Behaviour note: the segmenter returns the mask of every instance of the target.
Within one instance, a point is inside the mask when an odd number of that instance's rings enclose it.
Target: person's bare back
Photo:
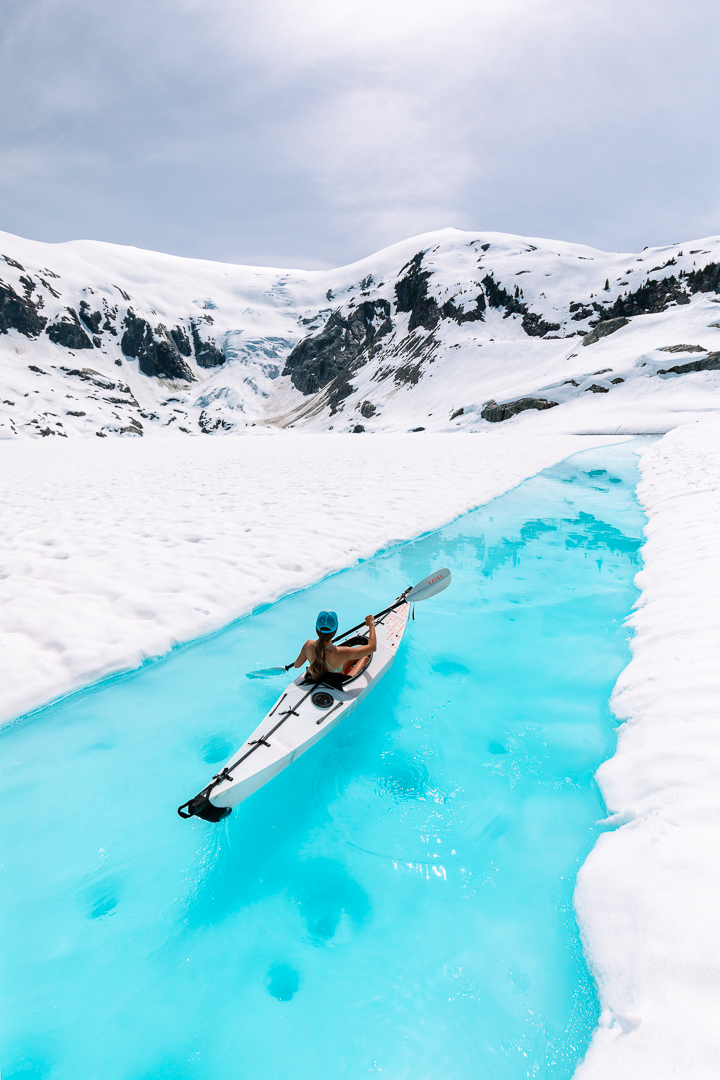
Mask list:
[[[374,619],[372,615],[366,616],[365,622],[369,629],[367,644],[353,646],[333,645],[332,640],[338,628],[337,613],[326,611],[321,611],[316,621],[317,640],[308,639],[303,646],[293,666],[298,669],[307,661],[310,677],[318,679],[329,672],[337,673],[347,667],[349,661],[356,661],[374,653],[377,647]]]

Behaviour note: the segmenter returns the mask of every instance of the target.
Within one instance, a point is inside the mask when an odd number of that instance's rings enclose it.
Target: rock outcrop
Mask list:
[[[501,422],[529,409],[543,410],[555,407],[560,403],[544,399],[527,397],[499,405],[493,400],[487,402],[481,411],[481,418],[493,423]]]
[[[613,334],[629,323],[629,318],[621,317],[599,322],[584,338],[582,343],[585,347],[592,344],[604,337]]]
[[[709,370],[720,370],[720,352],[710,352],[705,356],[696,360],[683,364],[678,364],[666,369],[658,369],[657,375],[674,374],[681,374]]]
[[[290,375],[293,385],[303,394],[315,393],[362,364],[366,358],[372,356],[382,338],[392,329],[390,304],[385,300],[363,302],[350,310],[333,312],[321,332],[300,341],[287,357],[283,374]],[[336,400],[348,384],[346,378],[337,387]]]
[[[46,332],[51,341],[71,350],[93,349],[94,345],[81,325],[76,312],[73,308],[68,307],[65,314],[47,327]]]
[[[409,333],[420,326],[430,331],[439,323],[441,316],[436,300],[427,296],[427,283],[432,275],[428,270],[420,270],[425,252],[420,252],[400,271],[401,275],[407,270],[406,274],[395,284],[396,309],[398,313],[410,313],[408,328]]]
[[[7,333],[9,329],[14,329],[29,338],[37,338],[47,323],[46,318],[38,314],[39,303],[34,303],[30,297],[22,298],[10,285],[6,285],[0,280],[0,333]]]
[[[204,340],[200,337],[196,324],[192,323],[192,336],[196,361],[200,367],[211,368],[223,365],[226,360],[224,353],[218,349],[213,340]],[[180,327],[177,327],[171,334],[178,350],[186,356],[191,356],[190,344]],[[187,351],[184,350],[187,345]]]
[[[161,323],[154,331],[149,322],[137,316],[130,308],[123,323],[126,328],[121,341],[121,348],[125,355],[138,361],[140,371],[149,377],[157,377],[166,379],[193,382],[197,379],[181,354],[178,344],[189,349],[189,341],[180,326],[169,332]]]

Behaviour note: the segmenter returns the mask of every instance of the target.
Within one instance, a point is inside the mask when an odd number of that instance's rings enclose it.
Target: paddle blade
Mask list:
[[[273,667],[259,670],[250,673],[246,673],[246,678],[264,678],[274,676],[274,675],[287,672],[286,671],[285,667]]]
[[[431,574],[420,582],[416,584],[406,597],[407,601],[414,603],[425,600],[447,588],[451,580],[451,571],[447,568],[443,568]]]

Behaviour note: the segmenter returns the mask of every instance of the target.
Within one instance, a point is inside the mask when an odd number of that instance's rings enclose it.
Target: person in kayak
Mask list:
[[[341,673],[348,661],[361,659],[374,653],[377,647],[374,617],[370,615],[366,616],[365,623],[369,630],[367,645],[333,645],[332,640],[338,629],[338,619],[335,612],[321,611],[316,620],[317,639],[306,641],[293,665],[296,669],[302,666],[306,661],[309,665],[308,672],[311,679],[319,680],[328,674],[337,676]]]

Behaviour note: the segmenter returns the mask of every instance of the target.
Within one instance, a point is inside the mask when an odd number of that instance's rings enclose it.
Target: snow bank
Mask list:
[[[4,674],[0,689],[0,720],[7,719],[108,674],[133,667],[181,642],[217,629],[238,616],[384,548],[439,526],[574,452],[615,439],[572,436],[438,435],[317,436],[296,434],[210,439],[0,442],[0,540],[4,557],[0,573],[0,655]]]
[[[720,570],[718,557],[720,524],[720,423],[708,420],[674,430],[642,452],[639,496],[648,517],[643,569],[636,579],[643,593],[629,622],[635,632],[632,661],[618,680],[612,708],[623,723],[616,755],[602,766],[597,776],[616,830],[602,836],[579,873],[576,906],[589,958],[598,982],[603,1010],[600,1026],[575,1080],[663,1080],[670,1077],[714,1080],[720,1073],[720,936],[717,923],[720,886]]]

